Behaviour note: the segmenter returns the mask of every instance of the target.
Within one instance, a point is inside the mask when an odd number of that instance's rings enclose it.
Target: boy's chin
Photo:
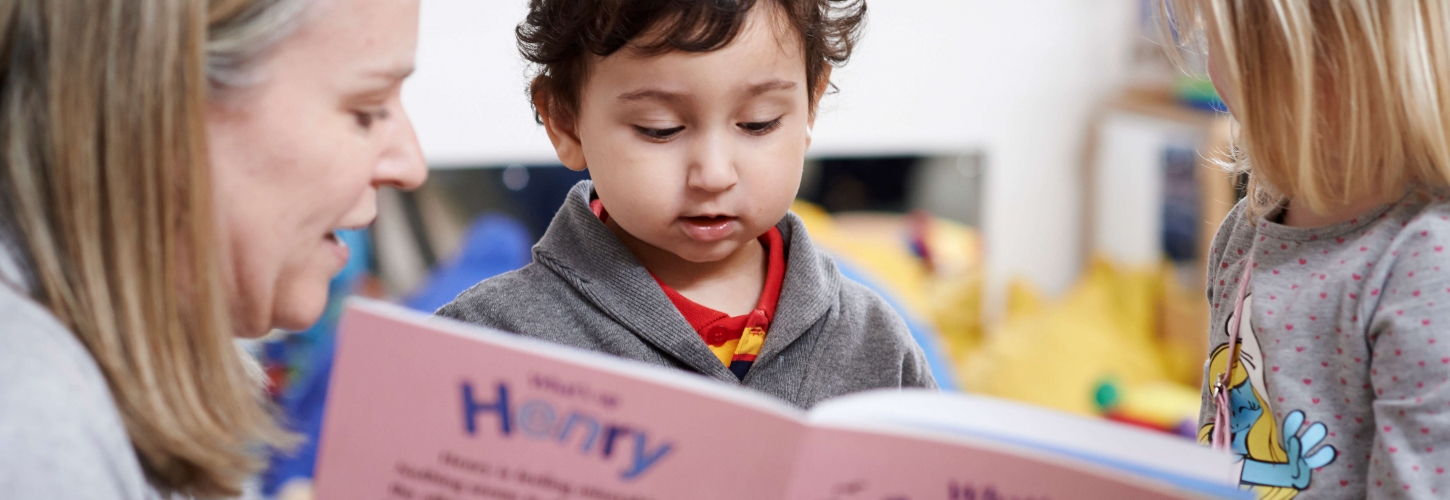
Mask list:
[[[744,246],[742,242],[728,241],[705,243],[691,243],[668,249],[668,251],[682,260],[698,264],[712,263],[727,259],[732,256]]]

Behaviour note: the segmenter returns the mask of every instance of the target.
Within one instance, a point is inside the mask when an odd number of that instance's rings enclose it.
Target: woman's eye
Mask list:
[[[747,132],[756,135],[763,135],[777,128],[781,122],[781,118],[777,118],[773,120],[765,122],[749,122],[737,124],[739,126]]]
[[[643,127],[644,126],[634,126],[637,132],[652,140],[666,140],[671,138],[683,131],[685,127],[681,126],[663,129]]]
[[[388,118],[389,114],[386,109],[372,111],[354,111],[354,116],[358,126],[364,129],[370,129],[374,122],[380,120],[384,120]]]

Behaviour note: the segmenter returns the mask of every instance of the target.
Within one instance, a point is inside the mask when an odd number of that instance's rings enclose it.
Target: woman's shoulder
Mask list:
[[[102,374],[84,346],[43,307],[9,286],[0,283],[0,448],[7,451],[0,459],[0,498],[147,498],[149,490],[123,424]]]
[[[25,407],[82,403],[103,403],[114,410],[105,381],[94,361],[79,340],[42,306],[20,292],[0,282],[0,353],[0,401],[7,403],[0,406],[0,415],[15,416],[10,413]],[[45,396],[32,404],[25,396],[40,390],[54,390],[58,392],[35,394]]]

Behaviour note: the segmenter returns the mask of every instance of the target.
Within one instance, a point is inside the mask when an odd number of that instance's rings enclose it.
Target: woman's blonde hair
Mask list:
[[[1366,200],[1392,201],[1413,188],[1440,187],[1450,183],[1450,5],[1441,0],[1160,0],[1159,16],[1165,39],[1205,44],[1224,56],[1220,76],[1233,91],[1234,114],[1241,127],[1238,146],[1241,169],[1251,170],[1250,187],[1255,212],[1261,212],[1293,197],[1317,212]]]
[[[208,105],[244,81],[268,50],[297,26],[307,0],[105,0],[79,3],[44,0],[0,1],[0,190],[0,219],[17,238],[37,298],[84,343],[104,375],[149,481],[162,492],[204,497],[237,495],[242,481],[261,466],[257,453],[266,445],[284,445],[292,439],[275,423],[250,360],[237,349],[218,229],[212,203],[205,116]]]

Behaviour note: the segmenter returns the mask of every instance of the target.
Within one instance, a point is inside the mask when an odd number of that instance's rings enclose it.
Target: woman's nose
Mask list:
[[[418,188],[426,181],[428,170],[412,123],[406,112],[400,110],[396,118],[399,122],[382,157],[376,170],[374,183],[380,185],[389,185],[405,190],[412,190]]]

